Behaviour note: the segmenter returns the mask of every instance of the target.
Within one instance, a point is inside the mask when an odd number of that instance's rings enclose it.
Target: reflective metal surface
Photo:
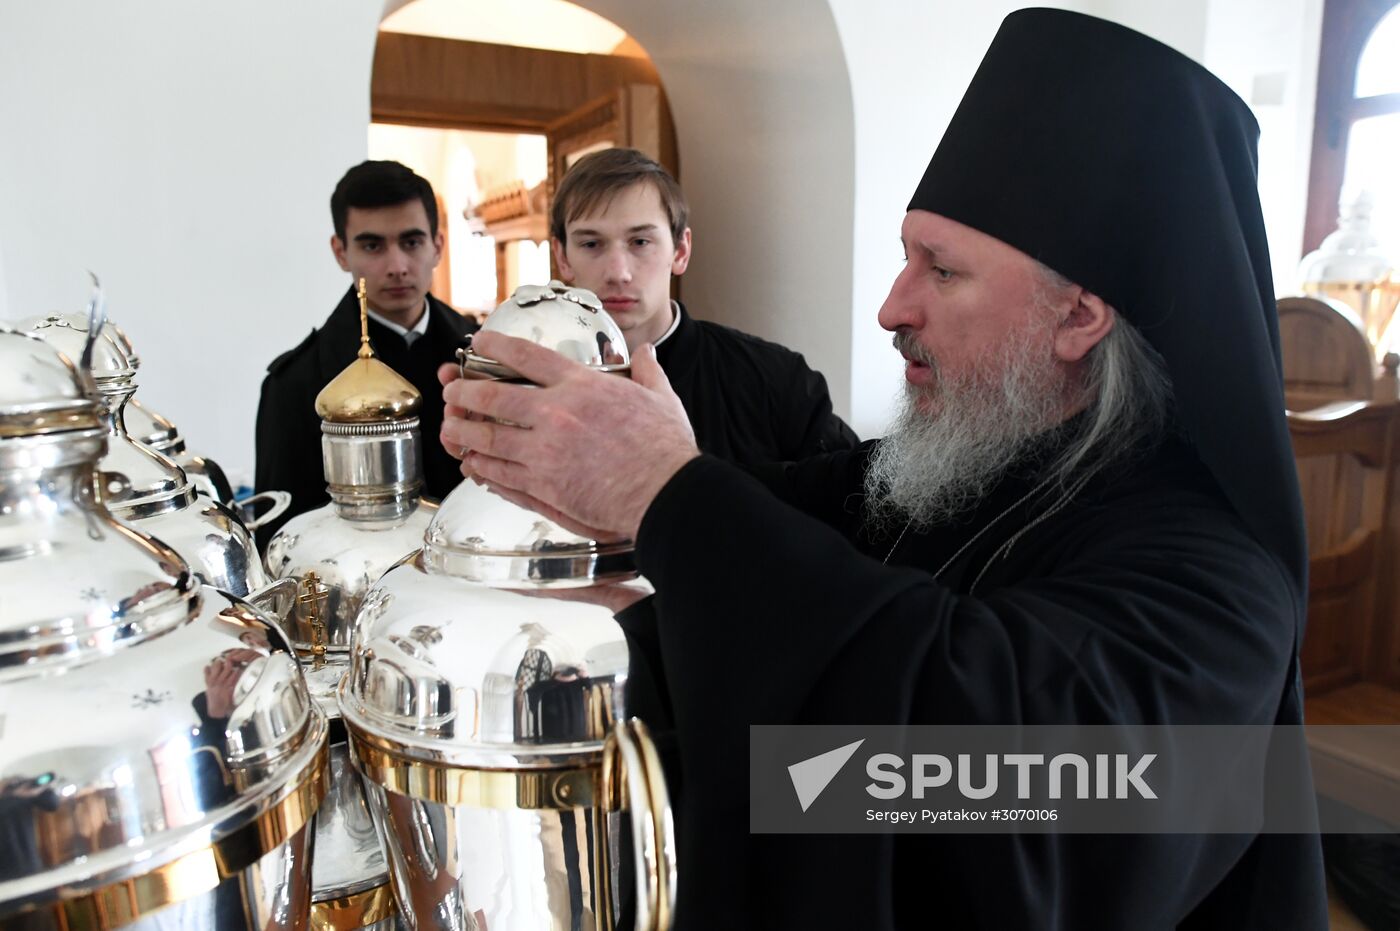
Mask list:
[[[487,769],[560,768],[594,762],[614,721],[624,718],[623,695],[628,659],[626,643],[608,605],[551,597],[538,591],[496,588],[429,572],[420,557],[390,569],[367,596],[358,619],[349,675],[342,689],[340,706],[347,723],[412,758]]]
[[[233,505],[234,491],[225,473],[216,462],[188,450],[185,441],[176,426],[166,418],[144,406],[139,399],[131,397],[124,408],[124,422],[130,436],[140,444],[147,446],[174,461],[185,473],[188,479],[198,492],[227,506]]]
[[[145,514],[135,508],[113,509],[117,517],[132,520],[137,528],[168,543],[184,556],[207,584],[236,595],[247,595],[264,585],[267,580],[259,560],[256,547],[249,532],[228,507],[199,495],[177,509],[167,509]]]
[[[417,413],[423,401],[416,388],[375,358],[368,339],[367,306],[361,281],[362,342],[357,357],[317,396],[316,409],[322,419],[322,457],[331,503],[291,519],[269,542],[265,564],[268,574],[292,585],[295,595],[286,626],[300,654],[312,694],[330,717],[340,717],[334,694],[346,669],[353,624],[364,595],[385,570],[418,549],[435,505],[420,503],[421,459]],[[332,747],[332,786],[316,825],[316,859],[313,871],[313,926],[329,928],[392,927],[397,918],[384,855],[357,773],[350,764],[342,726]]]
[[[274,931],[307,927],[306,914],[311,831],[304,824],[283,843],[241,871],[221,879],[214,877],[212,888],[200,890],[179,870],[158,880],[190,894],[150,911],[143,905],[163,899],[162,893],[139,881],[120,883],[96,895],[66,901],[61,904],[0,918],[0,926],[18,931],[69,931],[76,928],[93,929],[121,928],[130,931],[224,931],[228,929],[256,929]]]
[[[237,512],[240,519],[248,530],[253,531],[277,518],[289,508],[292,502],[292,497],[287,491],[267,490],[246,497],[237,501]],[[266,510],[259,511],[261,504],[271,503]]]
[[[602,546],[467,482],[447,497],[428,527],[422,552],[390,569],[366,596],[356,621],[349,673],[340,685],[340,708],[389,858],[394,889],[411,928],[604,928],[616,923],[619,846],[630,846],[637,865],[637,928],[668,928],[676,885],[675,844],[664,779],[644,728],[626,715],[627,644],[612,614],[650,589],[635,575],[629,542]],[[487,328],[524,336],[604,369],[626,364],[626,343],[591,295],[557,285],[522,289],[490,316]],[[493,361],[462,352],[465,375],[511,378]]]
[[[104,329],[93,343],[93,378],[108,431],[108,450],[101,461],[98,491],[108,509],[119,519],[134,523],[178,550],[208,584],[241,596],[261,587],[266,581],[251,534],[233,512],[215,500],[199,497],[183,471],[170,459],[131,439],[124,422],[125,408],[135,390],[135,369],[115,337]],[[29,330],[71,358],[87,342],[88,322],[75,315],[53,315],[28,321]]]
[[[514,505],[474,483],[463,483],[448,496],[426,534],[424,560],[433,572],[495,585],[521,583],[529,585],[584,586],[628,578],[635,573],[631,542],[600,543],[571,532],[537,514]],[[482,329],[526,338],[600,370],[627,369],[629,361],[624,337],[592,292],[568,287],[556,281],[547,286],[524,286],[490,315]],[[467,349],[458,352],[465,377],[515,379],[515,374]]]
[[[346,519],[383,520],[410,498],[416,498],[421,491],[421,455],[418,418],[404,420],[347,424],[328,422],[322,424],[322,453],[328,493],[338,502]],[[356,504],[365,506],[357,510],[345,507]],[[375,506],[386,503],[389,508]]]
[[[636,866],[637,928],[668,928],[676,883],[675,846],[665,782],[644,727],[626,715],[627,645],[613,613],[650,590],[633,570],[631,543],[605,545],[579,536],[466,482],[449,495],[429,525],[421,552],[391,568],[366,595],[355,624],[349,672],[340,685],[340,708],[379,829],[385,839],[394,887],[409,927],[441,929],[569,929],[614,927],[619,850],[629,846]],[[522,335],[602,366],[626,363],[626,343],[590,294],[557,286],[521,289],[489,318],[487,327]],[[469,368],[495,365],[468,353],[462,364]]]
[[[188,449],[178,428],[168,419],[145,407],[141,401],[133,397],[127,401],[125,420],[129,435],[139,443],[149,446],[174,461],[185,473],[188,479],[198,492],[227,506],[233,506],[234,491],[222,468],[215,462]],[[109,322],[106,327],[123,351],[133,369],[139,369],[141,362],[130,340],[121,327]]]
[[[276,623],[252,605],[203,585],[173,548],[113,518],[103,506],[95,468],[108,437],[99,426],[0,437],[0,831],[0,927],[49,928],[174,927],[305,928],[310,892],[306,826],[325,791],[327,720],[311,700],[289,644]],[[19,384],[44,384],[43,394],[76,403],[85,386],[75,371],[67,388],[52,377],[58,353],[51,350]],[[34,348],[31,339],[0,327],[0,360]],[[38,400],[22,394],[0,397],[0,415]]]
[[[29,436],[100,426],[100,421],[96,406],[77,389],[70,365],[38,338],[17,338],[19,332],[0,324],[11,337],[0,341],[0,437]]]
[[[316,411],[323,419],[341,423],[374,422],[384,419],[403,419],[416,416],[423,402],[416,387],[382,362],[369,355],[356,360],[327,385],[316,397]]]
[[[381,521],[349,520],[341,516],[334,502],[290,519],[269,542],[264,563],[269,577],[302,579],[314,572],[326,592],[319,607],[328,649],[332,654],[348,654],[354,620],[364,596],[387,569],[421,546],[424,532],[437,509],[435,503],[419,501],[409,513]],[[301,603],[292,618],[291,635],[302,650],[308,650],[314,638]]]
[[[341,707],[377,819],[389,840],[391,873],[410,928],[470,928],[482,920],[491,928],[610,928],[599,916],[613,916],[600,879],[613,870],[594,854],[617,847],[616,840],[598,843],[618,828],[603,777],[604,746],[625,720],[626,643],[612,616],[616,608],[649,591],[644,582],[588,589],[508,590],[429,573],[421,558],[393,567],[372,590],[360,615],[350,674],[341,687]],[[635,847],[640,880],[656,890],[638,901],[672,901],[675,887],[675,844],[658,763],[649,775],[641,765],[630,778],[639,834],[624,839]]]
[[[553,521],[511,503],[475,483],[463,482],[444,500],[424,539],[424,561],[434,572],[489,584],[522,584],[559,586],[586,586],[635,576],[632,542],[599,543],[564,529]]]
[[[624,335],[604,310],[601,301],[589,290],[569,287],[559,281],[552,281],[546,286],[525,285],[517,288],[513,295],[490,314],[481,328],[481,332],[498,332],[546,346],[574,361],[607,371],[626,372],[629,367],[628,352]],[[522,380],[519,375],[508,367],[475,352],[469,345],[458,353],[463,377],[482,377],[505,380]]]

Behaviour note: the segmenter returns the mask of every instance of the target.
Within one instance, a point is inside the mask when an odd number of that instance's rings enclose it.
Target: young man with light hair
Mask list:
[[[797,352],[732,328],[692,317],[685,306],[671,298],[672,279],[683,274],[692,259],[692,232],[688,224],[688,206],[678,183],[660,164],[636,149],[612,148],[586,155],[569,169],[556,191],[550,214],[551,245],[559,273],[567,283],[593,291],[622,330],[632,352],[649,343],[688,414],[701,450],[740,463],[793,460],[855,446],[858,438],[834,412],[825,381]]]

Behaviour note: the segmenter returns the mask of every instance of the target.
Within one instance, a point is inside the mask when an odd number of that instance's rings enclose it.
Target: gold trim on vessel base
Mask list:
[[[310,919],[310,931],[351,931],[370,926],[391,917],[395,912],[395,904],[391,889],[387,882],[359,893],[312,904]]]
[[[288,796],[252,821],[210,845],[184,855],[142,874],[66,898],[0,915],[0,927],[17,916],[49,913],[57,927],[103,931],[122,927],[161,909],[215,889],[225,879],[235,876],[292,837],[310,821],[326,792],[328,753],[322,726],[321,745],[303,780]]]
[[[446,805],[501,810],[566,810],[592,806],[597,793],[598,766],[540,770],[491,770],[459,767],[411,759],[372,744],[349,727],[350,739],[361,773],[372,782],[398,794]]]

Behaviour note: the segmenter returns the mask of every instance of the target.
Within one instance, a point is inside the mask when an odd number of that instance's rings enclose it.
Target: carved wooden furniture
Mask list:
[[[1391,656],[1397,647],[1389,579],[1395,574],[1384,570],[1394,556],[1393,479],[1400,401],[1337,401],[1310,411],[1288,413],[1306,513],[1310,562],[1309,614],[1302,655],[1305,686],[1312,696],[1368,679],[1400,687],[1400,657]]]
[[[1279,302],[1288,422],[1298,466],[1307,525],[1310,578],[1307,625],[1301,652],[1308,724],[1400,724],[1400,572],[1400,498],[1394,485],[1400,462],[1400,389],[1397,385],[1398,357],[1389,354],[1379,374],[1354,312],[1336,301],[1288,297]],[[1380,732],[1320,728],[1309,733],[1317,792],[1400,825],[1400,738]]]
[[[1287,406],[1290,411],[1307,410],[1333,401],[1371,398],[1375,372],[1374,358],[1360,320],[1350,308],[1338,301],[1322,298],[1297,296],[1282,298],[1277,302]]]

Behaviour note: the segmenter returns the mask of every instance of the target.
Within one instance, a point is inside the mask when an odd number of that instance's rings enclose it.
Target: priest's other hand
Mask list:
[[[528,506],[577,532],[589,531],[594,538],[635,538],[643,516],[659,491],[683,465],[699,454],[687,416],[648,344],[632,357],[632,380],[597,372],[531,342],[484,331],[474,338],[474,349],[520,373],[539,387],[455,378],[444,387],[446,414],[440,438],[450,453],[462,452],[463,473],[510,500]],[[439,378],[450,374],[445,365]]]

